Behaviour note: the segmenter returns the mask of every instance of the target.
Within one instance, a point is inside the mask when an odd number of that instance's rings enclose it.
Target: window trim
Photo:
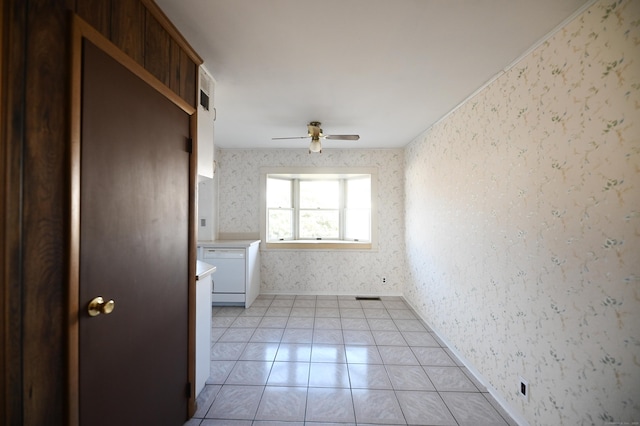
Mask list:
[[[377,251],[378,247],[378,169],[374,167],[331,167],[327,168],[317,167],[266,167],[260,169],[260,233],[264,249],[293,250],[350,250]],[[266,204],[267,175],[271,174],[294,175],[342,175],[367,174],[371,176],[371,241],[362,242],[347,240],[299,240],[267,241],[267,218],[268,210]]]

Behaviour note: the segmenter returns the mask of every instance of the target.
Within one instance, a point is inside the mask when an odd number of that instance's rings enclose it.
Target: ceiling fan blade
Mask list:
[[[300,136],[298,137],[282,137],[272,138],[272,140],[277,140],[294,139],[306,139],[310,137],[311,136]]]
[[[360,136],[358,135],[327,135],[323,137],[326,139],[346,140],[359,140]]]

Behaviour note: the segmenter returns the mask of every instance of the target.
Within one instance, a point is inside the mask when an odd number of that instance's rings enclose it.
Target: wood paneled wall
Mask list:
[[[3,207],[0,217],[0,392],[0,425],[63,425],[67,423],[66,403],[67,317],[67,265],[69,222],[70,31],[71,13],[77,13],[191,105],[196,106],[196,87],[198,67],[202,62],[152,0],[4,0],[0,6],[0,40],[2,70],[0,74],[0,203]]]
[[[195,106],[197,74],[195,69],[203,62],[152,0],[76,0],[75,12],[117,46],[142,65],[157,78],[191,105]]]

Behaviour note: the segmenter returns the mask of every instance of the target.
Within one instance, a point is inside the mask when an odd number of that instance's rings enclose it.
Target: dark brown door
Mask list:
[[[187,140],[189,136],[189,116],[167,99],[90,42],[84,41],[83,53],[81,164],[80,286],[79,341],[80,425],[181,425],[187,418],[188,346],[188,249],[189,159]],[[115,309],[108,315],[89,316],[86,309],[90,301],[98,296],[115,301]]]

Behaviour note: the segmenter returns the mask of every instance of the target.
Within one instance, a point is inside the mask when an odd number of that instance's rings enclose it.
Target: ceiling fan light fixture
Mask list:
[[[315,138],[317,139],[312,139],[312,140],[309,147],[309,151],[312,152],[318,153],[321,152],[322,147],[319,138]]]
[[[325,135],[320,127],[321,123],[316,121],[312,121],[307,126],[308,133],[307,136],[289,137],[280,137],[272,138],[272,140],[295,139],[305,139],[310,136],[311,140],[309,147],[309,153],[321,153],[322,151],[321,139],[342,140],[351,140],[355,141],[360,139],[360,135]]]

